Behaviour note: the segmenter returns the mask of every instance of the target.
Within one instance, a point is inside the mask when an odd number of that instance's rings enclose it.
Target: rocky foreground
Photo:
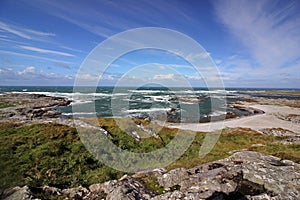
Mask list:
[[[163,187],[163,194],[158,195],[148,189],[138,177],[148,175],[139,173],[132,176],[125,176],[118,180],[113,180],[100,184],[94,184],[87,188],[82,187],[67,189],[61,189],[45,186],[41,188],[17,187],[3,192],[2,199],[10,200],[15,199],[35,199],[40,196],[50,196],[55,199],[59,198],[70,199],[96,199],[119,200],[152,199],[152,200],[181,199],[216,199],[220,200],[225,199],[250,199],[254,200],[283,199],[300,199],[300,164],[287,160],[281,160],[276,157],[251,151],[243,151],[235,153],[228,158],[194,167],[189,169],[181,168],[175,169],[168,172],[161,169],[148,172],[155,175],[158,181],[159,186]]]

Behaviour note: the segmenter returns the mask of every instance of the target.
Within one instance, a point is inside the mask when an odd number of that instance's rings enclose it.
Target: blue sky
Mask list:
[[[175,30],[184,33],[198,42],[209,54],[217,66],[226,87],[300,88],[300,1],[279,0],[253,0],[249,1],[237,0],[194,1],[172,0],[168,1],[160,0],[132,0],[106,1],[102,0],[78,1],[54,0],[50,1],[30,0],[19,1],[1,0],[0,5],[0,85],[72,85],[80,66],[88,54],[101,42],[113,35],[132,28],[149,27],[161,27]],[[106,72],[101,84],[106,85],[114,84],[121,76],[136,65],[146,64],[150,61],[158,66],[145,65],[151,70],[157,72],[153,76],[167,80],[176,80],[175,74],[162,70],[168,67],[172,67],[185,77],[195,86],[203,86],[201,81],[182,59],[164,52],[154,51],[144,51],[126,55],[115,62]],[[98,77],[94,74],[85,73],[82,77],[91,80]]]

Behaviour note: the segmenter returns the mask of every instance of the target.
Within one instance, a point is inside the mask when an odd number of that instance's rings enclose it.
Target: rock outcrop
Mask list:
[[[161,170],[157,173],[149,173],[156,176],[159,184],[164,190],[164,193],[159,195],[149,190],[138,178],[134,178],[126,175],[119,180],[114,180],[99,184],[92,185],[88,188],[81,187],[68,189],[61,189],[50,187],[46,187],[40,188],[39,194],[29,189],[26,185],[22,188],[15,188],[11,190],[3,192],[2,199],[32,199],[41,196],[41,193],[49,194],[53,196],[64,197],[67,199],[96,199],[119,200],[133,200],[137,199],[154,200],[167,200],[188,199],[192,200],[207,199],[243,199],[260,200],[264,199],[268,200],[295,199],[300,199],[300,165],[288,160],[282,160],[276,157],[251,151],[236,152],[228,158],[213,162],[208,163],[188,169],[182,168],[175,169],[168,172]]]
[[[72,102],[66,98],[58,97],[53,97],[40,94],[13,93],[10,93],[1,95],[1,100],[6,102],[9,105],[13,105],[13,106],[5,108],[0,109],[0,120],[7,120],[11,121],[16,120],[21,121],[19,120],[28,121],[37,120],[54,119],[58,118],[58,116],[62,114],[55,109],[61,106],[67,106]]]
[[[178,195],[182,199],[300,199],[300,165],[287,160],[281,160],[275,157],[255,152],[247,151],[235,153],[229,158],[209,163],[189,169],[174,169],[167,173],[157,177],[160,185],[167,191],[175,187],[177,189],[155,197],[155,199],[176,199]]]

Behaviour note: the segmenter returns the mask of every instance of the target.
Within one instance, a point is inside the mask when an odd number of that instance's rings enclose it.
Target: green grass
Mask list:
[[[51,124],[41,124],[19,127],[13,124],[2,124],[0,126],[0,169],[0,188],[5,188],[20,185],[27,185],[35,187],[45,185],[55,186],[60,188],[73,187],[80,185],[87,186],[94,183],[118,178],[124,174],[106,166],[95,160],[91,154],[85,149],[78,136],[76,129],[61,125]]]
[[[274,143],[266,146],[260,147],[253,147],[249,149],[251,150],[272,155],[284,159],[291,160],[295,162],[300,163],[300,144],[290,144],[286,145],[278,143]]]
[[[21,126],[17,124],[9,123],[0,123],[0,188],[6,188],[16,186],[28,185],[33,187],[37,187],[45,185],[54,186],[60,188],[75,187],[81,185],[88,186],[94,183],[100,183],[112,179],[117,179],[121,177],[123,173],[110,168],[96,160],[84,147],[75,129],[67,126],[55,124],[39,124],[27,126]],[[192,144],[186,152],[176,161],[167,167],[168,170],[180,167],[188,168],[230,156],[229,151],[247,149],[252,150],[277,156],[282,158],[300,162],[300,145],[285,145],[273,143],[281,138],[270,136],[266,136],[252,130],[239,128],[223,131],[218,141],[210,153],[202,159],[199,158],[199,150],[206,134],[201,132],[197,133]],[[162,147],[169,143],[174,137],[177,131],[176,129],[154,127],[158,125],[153,125],[152,129],[158,131],[160,138],[155,138],[151,137],[143,138],[139,142],[135,140],[129,135],[125,133],[118,127],[113,119],[99,119],[99,123],[112,135],[111,141],[121,148],[134,152],[149,152]],[[145,176],[139,178],[152,190],[158,193],[162,193],[162,188],[159,187],[155,176]],[[266,146],[253,147],[252,144],[261,144]]]

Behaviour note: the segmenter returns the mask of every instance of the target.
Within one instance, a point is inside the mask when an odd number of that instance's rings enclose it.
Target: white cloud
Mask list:
[[[43,85],[51,85],[49,86],[58,85],[73,85],[74,81],[74,76],[72,75],[66,75],[54,73],[46,73],[41,70],[39,71],[33,66],[28,66],[30,67],[26,67],[23,71],[17,71],[16,69],[8,68],[0,68],[0,85],[6,85],[10,86],[17,85],[34,85],[34,86],[38,85],[42,86]]]
[[[88,74],[78,74],[76,77],[77,80],[80,81],[97,81],[99,77],[99,76]]]
[[[20,45],[19,47],[23,49],[32,51],[40,53],[51,54],[59,55],[63,56],[74,57],[74,55],[68,53],[57,51],[45,49],[34,47],[30,46],[26,46]]]
[[[34,66],[30,66],[28,67],[22,71],[17,73],[20,75],[29,74],[34,74],[35,72],[35,67]]]
[[[154,75],[153,79],[156,80],[176,80],[174,79],[178,76],[174,74],[157,74],[155,75]]]
[[[236,38],[248,49],[251,55],[260,66],[271,68],[281,67],[300,57],[300,14],[297,9],[298,8],[295,2],[287,1],[271,1],[273,0],[259,1],[231,0],[225,1],[220,0],[214,2],[215,11],[219,19],[232,34]]]
[[[0,30],[19,36],[19,37],[31,40],[31,39],[35,40],[36,38],[36,36],[46,37],[51,36],[55,36],[55,34],[53,33],[43,32],[35,30],[25,28],[13,25],[10,25],[1,21],[0,22]]]

